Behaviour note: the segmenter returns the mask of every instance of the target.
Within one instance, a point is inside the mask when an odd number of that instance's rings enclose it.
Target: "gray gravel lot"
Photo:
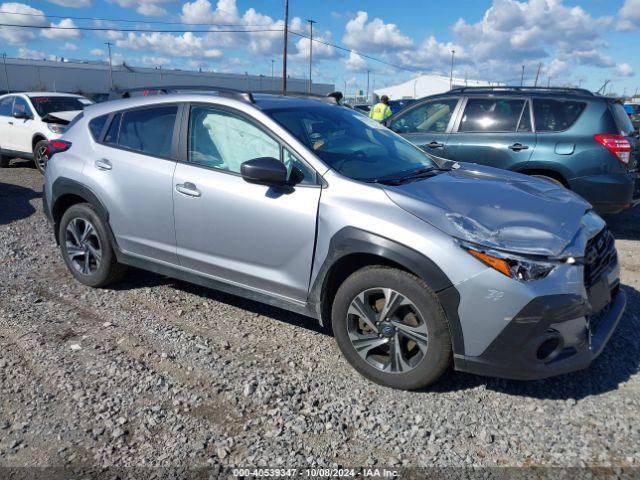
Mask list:
[[[640,209],[608,219],[618,242],[624,288],[629,298],[628,310],[606,350],[589,370],[541,381],[521,383],[451,372],[430,391],[412,393],[389,390],[364,380],[342,359],[332,338],[304,317],[149,273],[134,271],[111,289],[96,290],[80,285],[67,273],[41,208],[41,177],[27,161],[14,161],[10,168],[0,170],[0,466],[271,466],[521,466],[640,466],[640,421]]]

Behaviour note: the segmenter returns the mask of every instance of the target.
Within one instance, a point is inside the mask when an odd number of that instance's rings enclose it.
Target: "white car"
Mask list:
[[[0,96],[0,167],[8,166],[11,158],[22,158],[33,159],[37,168],[42,173],[46,167],[47,159],[47,142],[60,137],[72,120],[88,105],[93,103],[88,99],[79,95],[47,92],[22,92]]]

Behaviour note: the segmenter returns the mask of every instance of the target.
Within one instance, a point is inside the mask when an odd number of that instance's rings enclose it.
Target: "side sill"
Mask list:
[[[186,282],[191,283],[253,301],[269,305],[316,319],[315,309],[308,304],[289,301],[285,299],[225,282],[200,275],[168,265],[158,263],[121,252],[118,248],[114,248],[118,262],[126,265],[155,273]]]

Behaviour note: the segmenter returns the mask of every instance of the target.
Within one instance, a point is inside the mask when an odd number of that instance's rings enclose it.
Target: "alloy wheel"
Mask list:
[[[71,265],[79,272],[84,275],[90,275],[96,272],[100,266],[102,258],[102,250],[100,240],[94,226],[87,220],[83,218],[73,218],[68,224],[65,231],[65,244],[66,254]]]
[[[389,373],[406,373],[414,369],[424,357],[427,351],[429,338],[427,325],[414,303],[398,292],[389,288],[374,288],[363,291],[352,300],[347,313],[347,332],[352,345],[361,358],[376,369]]]
[[[39,170],[43,173],[46,168],[48,162],[47,149],[46,145],[41,145],[36,149],[35,156],[35,161]]]

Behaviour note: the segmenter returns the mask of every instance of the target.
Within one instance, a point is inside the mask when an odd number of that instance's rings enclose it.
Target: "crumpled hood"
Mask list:
[[[591,208],[590,204],[570,191],[545,181],[507,171],[479,165],[460,163],[461,167],[432,177],[396,186],[383,186],[391,200],[405,210],[454,237],[489,247],[525,254],[552,256],[558,256],[573,242],[581,229],[584,215]],[[600,225],[589,225],[591,229],[604,227],[604,222]],[[584,246],[584,239],[576,242]]]
[[[45,117],[46,117],[51,121],[58,119],[63,121],[60,123],[68,123],[72,121],[76,116],[82,112],[82,110],[78,110],[74,111],[68,111],[52,112],[48,113]]]

